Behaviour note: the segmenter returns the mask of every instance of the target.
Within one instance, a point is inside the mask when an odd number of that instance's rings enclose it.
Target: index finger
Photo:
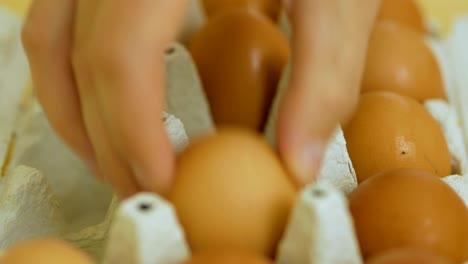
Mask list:
[[[96,82],[98,99],[103,115],[108,134],[115,149],[128,164],[137,180],[144,189],[165,192],[170,185],[173,172],[174,156],[162,118],[162,114],[165,96],[165,76],[164,51],[176,37],[183,21],[183,16],[186,9],[186,1],[120,0],[102,0],[95,27],[95,34],[92,42],[96,48],[95,53],[95,66],[93,70]]]
[[[379,1],[371,0],[360,1],[340,0],[294,0],[285,2],[288,6],[292,29],[292,66],[288,89],[281,104],[277,123],[278,137],[278,145],[283,158],[290,170],[301,183],[307,183],[313,180],[318,169],[329,139],[339,124],[349,118],[358,99],[361,77],[364,65],[368,39],[379,5]]]

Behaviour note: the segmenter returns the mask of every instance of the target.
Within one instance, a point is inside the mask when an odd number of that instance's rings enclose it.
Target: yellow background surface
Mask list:
[[[420,2],[422,9],[424,13],[427,17],[433,18],[440,24],[442,32],[447,33],[451,28],[451,26],[455,18],[462,15],[468,15],[468,0],[417,0]]]
[[[0,0],[0,5],[2,6],[6,6],[10,8],[14,11],[21,15],[25,13],[29,4],[32,1],[30,0]]]
[[[468,0],[417,0],[420,4],[426,16],[433,18],[439,23],[443,32],[447,32],[450,28],[453,21],[453,18],[464,14],[468,15]],[[9,7],[15,12],[20,15],[26,13],[28,5],[33,0],[0,0],[0,5]]]

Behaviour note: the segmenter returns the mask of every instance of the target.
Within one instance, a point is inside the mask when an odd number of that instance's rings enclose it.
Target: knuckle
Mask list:
[[[45,40],[42,36],[42,31],[40,27],[29,22],[26,22],[23,27],[21,33],[21,40],[24,48],[28,53],[34,51],[42,50],[45,48],[46,44]]]
[[[28,55],[32,55],[48,53],[53,52],[57,45],[55,42],[56,38],[51,31],[47,23],[38,23],[33,20],[27,20],[24,24],[21,30],[21,40],[23,47],[25,51]]]

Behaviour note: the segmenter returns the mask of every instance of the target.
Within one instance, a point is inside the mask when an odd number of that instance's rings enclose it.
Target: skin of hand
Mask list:
[[[381,2],[380,0],[283,0],[292,27],[292,49],[291,74],[287,90],[279,108],[277,127],[277,136],[279,152],[284,162],[300,184],[308,184],[314,180],[319,169],[329,141],[340,124],[344,124],[351,117],[359,97],[361,80],[365,64],[368,42]]]
[[[187,0],[168,1],[153,0],[34,0],[22,31],[22,39],[29,62],[36,94],[51,125],[70,147],[76,151],[97,175],[112,185],[121,197],[127,197],[141,190],[156,190],[162,194],[169,188],[174,165],[174,155],[162,120],[165,80],[164,52],[176,37],[186,12]]]
[[[121,197],[125,198],[141,190],[151,190],[164,194],[169,190],[173,176],[175,159],[162,119],[165,90],[165,67],[163,58],[165,50],[176,38],[182,26],[188,0],[165,1],[160,0],[34,0],[23,28],[22,40],[29,61],[36,94],[51,125],[67,144],[77,152],[98,177],[110,183]],[[281,156],[287,166],[300,183],[307,183],[313,180],[322,158],[327,142],[338,124],[348,119],[357,101],[369,35],[380,3],[378,0],[283,0],[288,12],[293,30],[292,49],[292,74],[288,90],[281,105],[278,123],[278,140]]]

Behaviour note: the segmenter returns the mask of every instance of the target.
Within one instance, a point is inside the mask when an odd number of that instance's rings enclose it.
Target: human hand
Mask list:
[[[106,175],[107,180],[125,197],[142,188],[165,192],[170,185],[174,160],[164,126],[160,120],[164,95],[164,65],[162,57],[165,49],[175,37],[183,18],[186,1],[158,1],[90,0],[36,0],[33,4],[23,31],[23,41],[30,62],[37,95],[51,124],[60,135],[87,163],[98,175]],[[328,140],[338,123],[347,120],[357,100],[369,33],[380,1],[334,1],[320,0],[312,1],[298,0],[294,1],[284,1],[288,7],[293,29],[293,67],[290,86],[281,106],[278,126],[279,146],[284,160],[301,182],[309,182],[318,168]]]
[[[368,41],[380,4],[379,0],[361,0],[357,1],[343,0],[283,0],[288,12],[292,29],[292,65],[289,85],[280,106],[277,125],[277,135],[279,151],[285,163],[297,180],[303,185],[313,181],[320,165],[329,140],[339,124],[345,123],[350,117],[357,103],[367,50]]]
[[[120,196],[126,197],[142,189],[163,192],[170,186],[174,163],[174,157],[162,119],[165,87],[164,51],[176,37],[185,13],[187,1],[114,0],[34,0],[23,30],[23,42],[30,64],[36,94],[52,126],[70,147],[78,153],[93,171],[114,186]]]

